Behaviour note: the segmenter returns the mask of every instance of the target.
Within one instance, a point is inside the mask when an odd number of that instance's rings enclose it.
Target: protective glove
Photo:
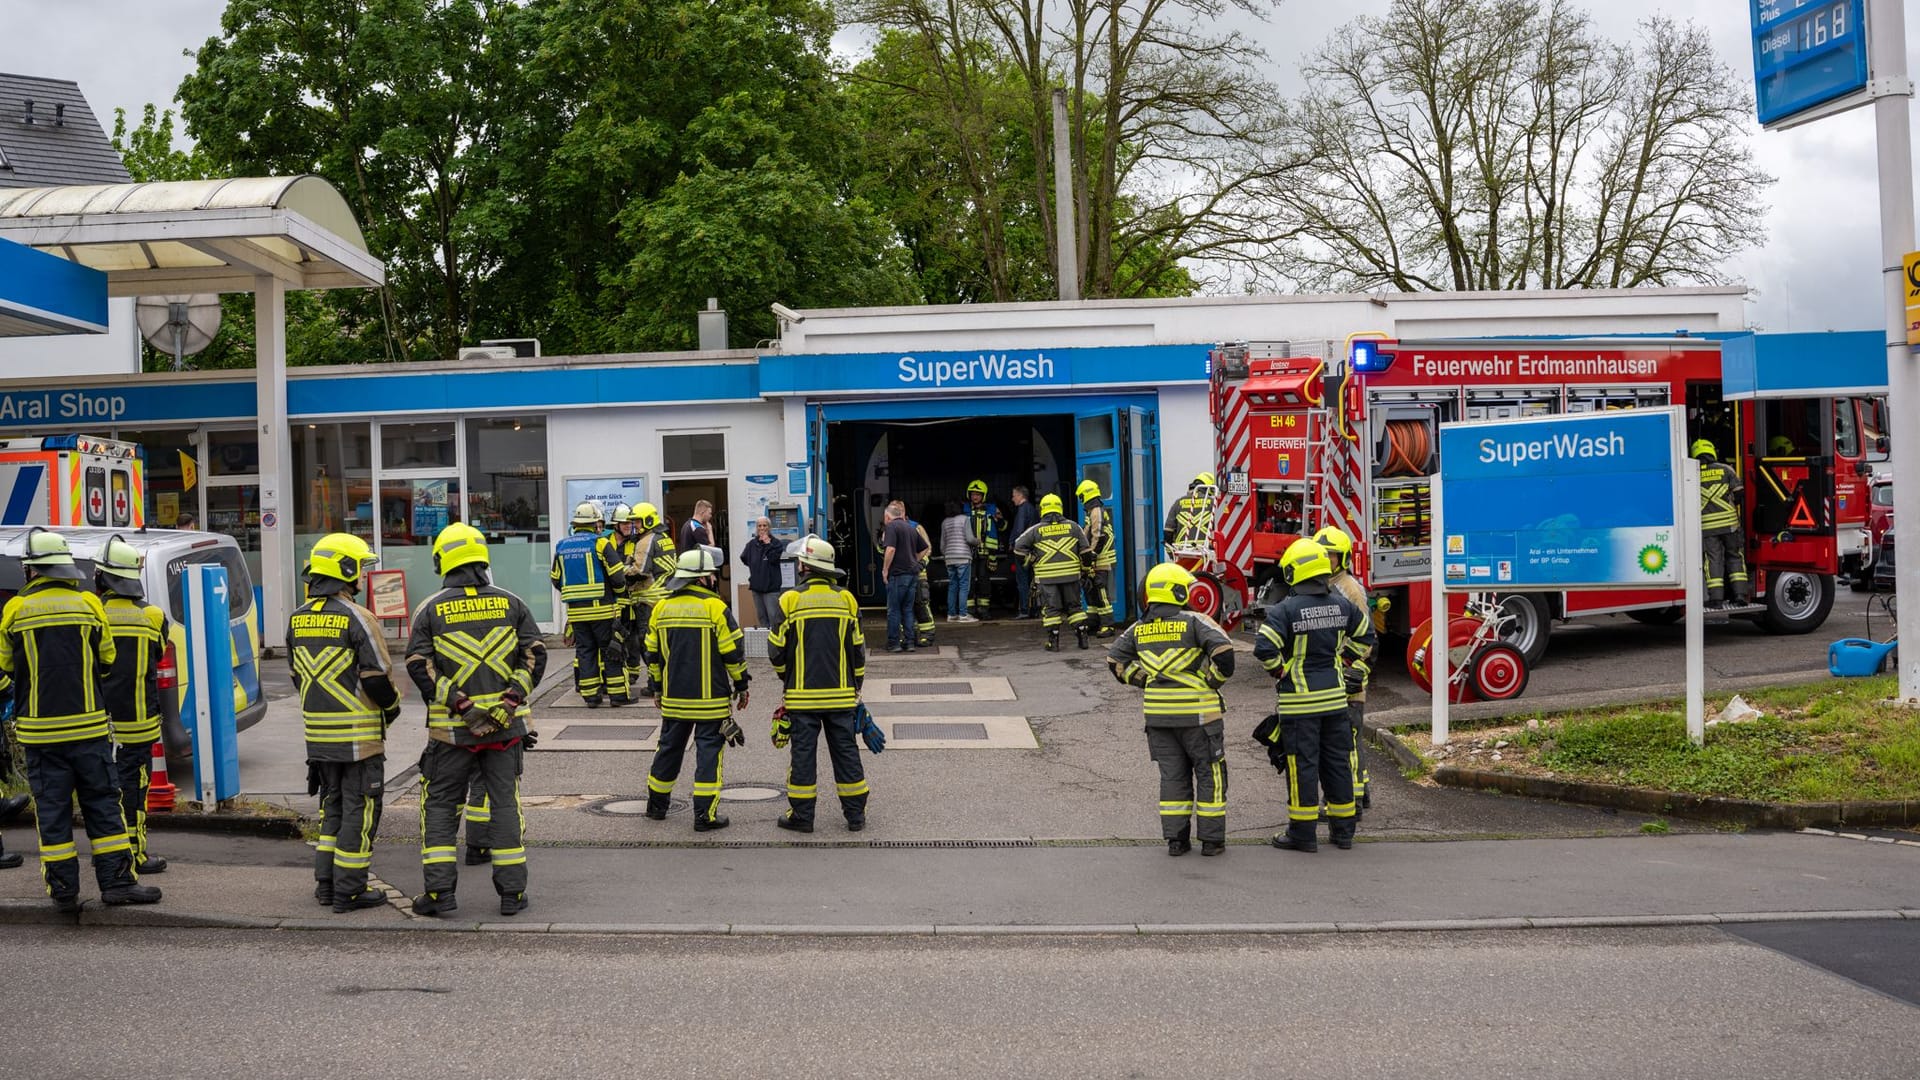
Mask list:
[[[521,738],[521,745],[523,749],[532,750],[537,746],[538,736],[536,731],[529,729]]]
[[[862,739],[871,753],[878,754],[884,751],[885,745],[885,735],[874,721],[869,710],[863,702],[856,706],[854,721],[857,733]]]
[[[1363,691],[1365,687],[1365,679],[1356,672],[1348,671],[1343,678],[1343,684],[1344,692],[1350,696],[1357,694]]]
[[[777,749],[784,749],[789,745],[790,737],[790,722],[787,717],[786,710],[784,706],[777,707],[773,714],[770,733],[773,745]]]
[[[576,643],[573,629],[569,628],[563,635],[563,643],[566,648],[574,648]]]
[[[450,712],[454,717],[463,718],[473,709],[474,704],[471,698],[464,692],[458,692],[449,700],[448,707]]]
[[[741,678],[732,685],[735,709],[743,710],[747,708],[750,700],[749,686],[750,678]]]
[[[730,717],[721,722],[720,732],[727,746],[740,747],[745,745],[746,738],[742,729],[734,719]]]
[[[321,769],[317,763],[309,762],[307,776],[307,793],[310,797],[319,795],[324,785]]]
[[[401,716],[402,710],[397,701],[395,704],[382,710],[383,731],[390,728],[395,721]]]
[[[526,702],[526,695],[516,687],[503,692],[502,703],[515,712]]]

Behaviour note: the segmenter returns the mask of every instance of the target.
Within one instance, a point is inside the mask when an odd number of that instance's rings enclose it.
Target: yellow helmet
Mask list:
[[[1769,453],[1774,456],[1790,456],[1794,455],[1796,448],[1792,439],[1784,435],[1775,435],[1770,438],[1768,442]]]
[[[603,523],[603,516],[598,505],[590,501],[582,501],[575,507],[571,519],[572,526],[576,529],[587,527],[597,527]]]
[[[1691,446],[1689,456],[1697,458],[1702,457],[1717,457],[1716,447],[1713,442],[1704,438],[1694,440]]]
[[[644,529],[652,529],[660,524],[660,514],[658,508],[649,502],[643,502],[632,510],[631,519],[636,522]]]
[[[1215,474],[1203,471],[1194,477],[1189,486],[1190,490],[1203,487],[1217,487]]]
[[[969,495],[977,493],[984,496],[988,490],[987,485],[984,480],[976,479],[968,483],[966,490]]]
[[[1325,547],[1311,539],[1302,538],[1292,543],[1285,551],[1280,561],[1280,571],[1283,581],[1290,586],[1330,575],[1332,571],[1332,564]]]
[[[1098,484],[1089,478],[1080,482],[1076,489],[1076,495],[1083,503],[1103,497]]]
[[[1163,562],[1150,569],[1144,581],[1146,601],[1150,604],[1157,603],[1170,604],[1184,607],[1195,580],[1190,571],[1176,563]]]
[[[1336,570],[1349,566],[1353,549],[1353,539],[1345,532],[1336,526],[1325,526],[1313,535],[1312,539],[1324,548]]]
[[[1063,500],[1056,494],[1049,493],[1041,497],[1040,504],[1040,510],[1042,514],[1058,514],[1063,513]]]
[[[67,539],[64,535],[36,526],[28,532],[25,553],[21,560],[23,566],[32,568],[43,576],[71,581],[82,581],[81,572],[75,564]]]
[[[474,564],[489,565],[489,555],[484,535],[474,527],[463,522],[454,522],[442,529],[433,543],[432,555],[435,572],[444,575],[459,567]]]
[[[348,583],[358,583],[366,569],[379,560],[366,541],[355,535],[343,533],[333,533],[322,537],[314,546],[309,557],[307,570],[308,576],[328,578]]]

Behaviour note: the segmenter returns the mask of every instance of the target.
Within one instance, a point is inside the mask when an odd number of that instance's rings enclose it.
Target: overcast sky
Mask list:
[[[1759,328],[1778,331],[1873,328],[1881,324],[1877,198],[1871,110],[1866,108],[1787,132],[1756,135],[1758,160],[1780,182],[1770,191],[1769,243],[1734,262],[1734,273],[1756,291],[1748,316]],[[0,70],[77,80],[96,112],[110,125],[113,108],[124,107],[136,116],[144,102],[167,103],[192,65],[191,51],[217,31],[225,0],[0,0]],[[1747,0],[1587,0],[1602,30],[1616,39],[1631,35],[1635,21],[1656,10],[1709,26],[1724,58],[1742,78],[1751,79]],[[1299,57],[1353,15],[1383,11],[1388,0],[1287,0],[1256,33],[1274,60],[1274,77],[1288,93],[1299,89],[1295,70]],[[1909,24],[1920,28],[1919,2],[1907,0]]]

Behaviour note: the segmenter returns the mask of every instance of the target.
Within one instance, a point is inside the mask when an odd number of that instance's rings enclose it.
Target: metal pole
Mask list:
[[[1428,647],[1428,669],[1432,684],[1431,719],[1431,743],[1436,747],[1445,745],[1449,739],[1450,626],[1445,579],[1442,486],[1441,475],[1436,471],[1430,479],[1430,520],[1431,558],[1430,577],[1433,630]]]
[[[1053,142],[1058,291],[1060,300],[1080,300],[1080,283],[1078,277],[1068,115],[1066,90],[1056,88],[1052,93],[1053,115]]]
[[[1909,101],[1913,91],[1908,75],[1903,0],[1869,0],[1867,24],[1870,70],[1875,96],[1873,105],[1876,129],[1889,392],[1888,411],[1892,418],[1920,416],[1920,371],[1906,341],[1905,296],[1903,256],[1915,246],[1915,219]],[[1894,484],[1895,521],[1920,522],[1920,430],[1894,430],[1890,457],[1895,476],[1907,478]],[[1920,559],[1909,554],[1896,561],[1897,630],[1910,641],[1920,642]],[[1908,648],[1899,656],[1899,700],[1920,705],[1920,648]]]
[[[1705,590],[1700,495],[1700,461],[1685,457],[1681,466],[1680,542],[1676,546],[1685,579],[1684,601],[1686,668],[1686,691],[1685,714],[1688,737],[1696,747],[1704,743],[1704,612]],[[1672,421],[1684,440],[1684,415],[1677,410]]]

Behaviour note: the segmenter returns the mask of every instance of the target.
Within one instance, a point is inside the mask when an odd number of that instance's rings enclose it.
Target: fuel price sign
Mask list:
[[[1863,90],[1868,82],[1867,49],[1862,0],[1751,0],[1757,115],[1763,125],[1778,124],[1805,111]]]

